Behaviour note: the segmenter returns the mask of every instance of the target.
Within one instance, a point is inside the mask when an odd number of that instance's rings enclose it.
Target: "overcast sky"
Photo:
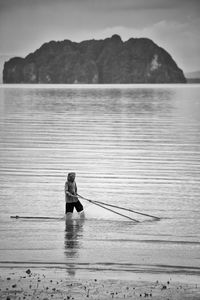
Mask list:
[[[0,0],[0,54],[12,54],[22,56],[34,51],[44,43],[53,40],[71,39],[73,41],[79,41],[93,38],[98,39],[108,37],[115,33],[120,35],[124,41],[131,37],[147,37],[151,39],[160,46],[166,49],[185,72],[191,71],[200,70],[200,0]]]

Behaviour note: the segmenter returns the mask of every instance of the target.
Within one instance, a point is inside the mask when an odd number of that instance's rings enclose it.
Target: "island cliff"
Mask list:
[[[68,84],[75,83],[169,83],[185,83],[186,80],[182,71],[177,65],[170,55],[163,49],[155,44],[152,40],[145,38],[132,38],[127,41],[123,42],[118,34],[103,40],[89,40],[78,43],[67,40],[57,42],[53,41],[44,44],[37,50],[24,58],[16,57],[11,59],[4,64],[3,79],[3,83],[64,83]]]

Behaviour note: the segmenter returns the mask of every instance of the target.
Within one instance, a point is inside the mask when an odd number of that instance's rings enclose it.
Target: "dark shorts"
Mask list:
[[[79,200],[77,202],[67,203],[66,204],[66,209],[65,213],[71,212],[72,214],[75,206],[77,212],[81,212],[83,210],[83,206]]]

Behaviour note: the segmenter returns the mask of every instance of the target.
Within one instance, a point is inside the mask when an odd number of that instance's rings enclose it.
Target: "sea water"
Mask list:
[[[65,269],[70,276],[76,276],[78,271],[117,274],[122,277],[126,274],[132,275],[136,273],[175,274],[195,276],[200,274],[200,115],[200,85],[89,85],[1,85],[0,92],[0,267],[16,266],[33,267],[57,267]],[[90,199],[128,208],[161,218],[160,220],[122,211],[120,212],[141,222],[137,223],[83,200],[86,216],[85,220],[79,220],[75,213],[72,221],[36,219],[10,219],[10,215],[29,216],[63,217],[65,208],[64,185],[69,171],[75,171],[77,175],[78,194]]]

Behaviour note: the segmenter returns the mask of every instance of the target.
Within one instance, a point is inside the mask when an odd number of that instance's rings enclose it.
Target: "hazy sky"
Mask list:
[[[121,35],[122,39],[126,40],[131,37],[146,37],[150,38],[160,46],[166,49],[185,72],[190,71],[200,70],[200,0],[0,0],[0,54],[12,54],[22,56],[34,51],[38,48],[45,42],[52,40],[57,40],[70,39],[74,41],[79,41],[93,38],[98,39],[108,37],[116,33]]]

